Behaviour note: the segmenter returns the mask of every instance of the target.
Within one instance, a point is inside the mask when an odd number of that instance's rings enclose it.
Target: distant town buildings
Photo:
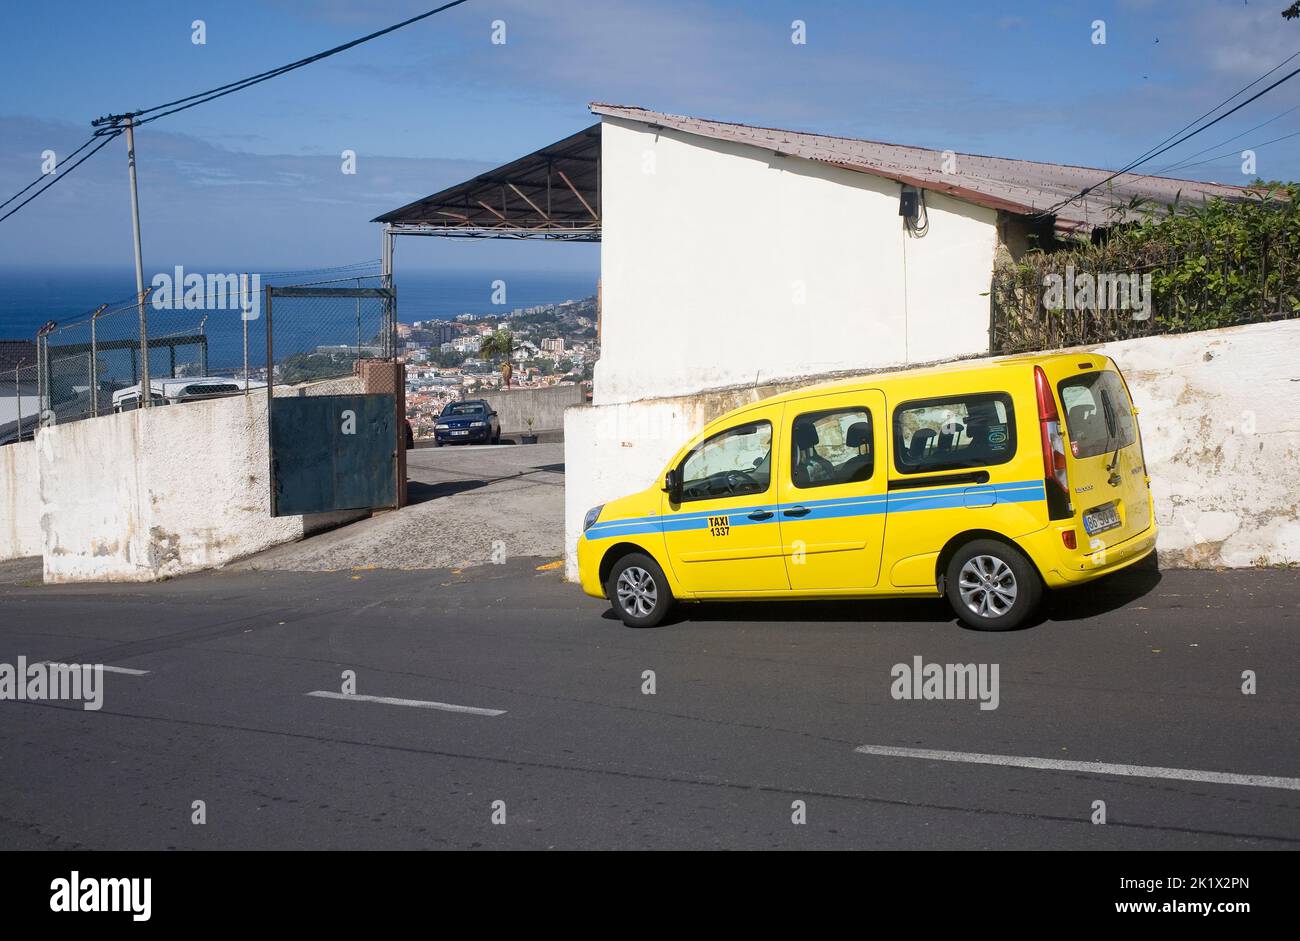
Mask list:
[[[417,438],[431,436],[436,418],[449,402],[501,388],[504,383],[499,362],[485,360],[477,356],[483,339],[504,328],[514,336],[512,387],[531,388],[580,383],[589,391],[592,365],[600,354],[596,332],[596,297],[518,308],[503,314],[464,313],[450,319],[424,320],[399,325],[398,334],[407,368],[406,412]]]

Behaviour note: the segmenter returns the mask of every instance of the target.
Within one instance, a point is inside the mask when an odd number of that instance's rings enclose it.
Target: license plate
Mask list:
[[[450,433],[455,436],[462,436],[467,435],[470,433],[466,430],[455,430]]]
[[[1121,523],[1117,509],[1113,504],[1104,506],[1085,514],[1083,520],[1086,533],[1092,535],[1118,527]]]

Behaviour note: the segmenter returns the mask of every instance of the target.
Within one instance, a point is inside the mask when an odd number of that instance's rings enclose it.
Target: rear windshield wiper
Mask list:
[[[1105,450],[1109,450],[1110,443],[1113,437],[1117,445],[1110,461],[1106,466],[1106,470],[1111,474],[1107,482],[1114,486],[1119,482],[1118,476],[1115,472],[1123,442],[1122,436],[1119,434],[1117,417],[1107,391],[1103,389],[1100,394],[1103,408],[1103,413],[1107,427],[1108,435]]]

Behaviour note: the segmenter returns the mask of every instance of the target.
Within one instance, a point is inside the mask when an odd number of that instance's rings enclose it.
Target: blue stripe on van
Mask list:
[[[709,528],[709,517],[727,516],[731,526],[765,525],[783,521],[791,523],[820,519],[862,516],[964,507],[971,496],[993,497],[992,504],[1042,501],[1046,499],[1044,480],[1030,480],[1017,482],[969,486],[941,487],[889,494],[800,501],[787,505],[799,505],[818,512],[801,518],[782,517],[777,503],[761,504],[715,512],[692,512],[596,522],[581,537],[592,540],[660,531],[670,532]],[[751,520],[748,514],[764,510],[774,514],[767,520]]]

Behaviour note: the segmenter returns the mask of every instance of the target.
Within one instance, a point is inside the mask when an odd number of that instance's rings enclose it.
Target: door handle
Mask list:
[[[783,515],[790,517],[802,517],[807,515],[811,512],[809,509],[803,506],[796,506],[783,511]]]
[[[748,514],[749,519],[757,521],[764,521],[773,517],[774,515],[771,511],[761,510],[757,510]]]

